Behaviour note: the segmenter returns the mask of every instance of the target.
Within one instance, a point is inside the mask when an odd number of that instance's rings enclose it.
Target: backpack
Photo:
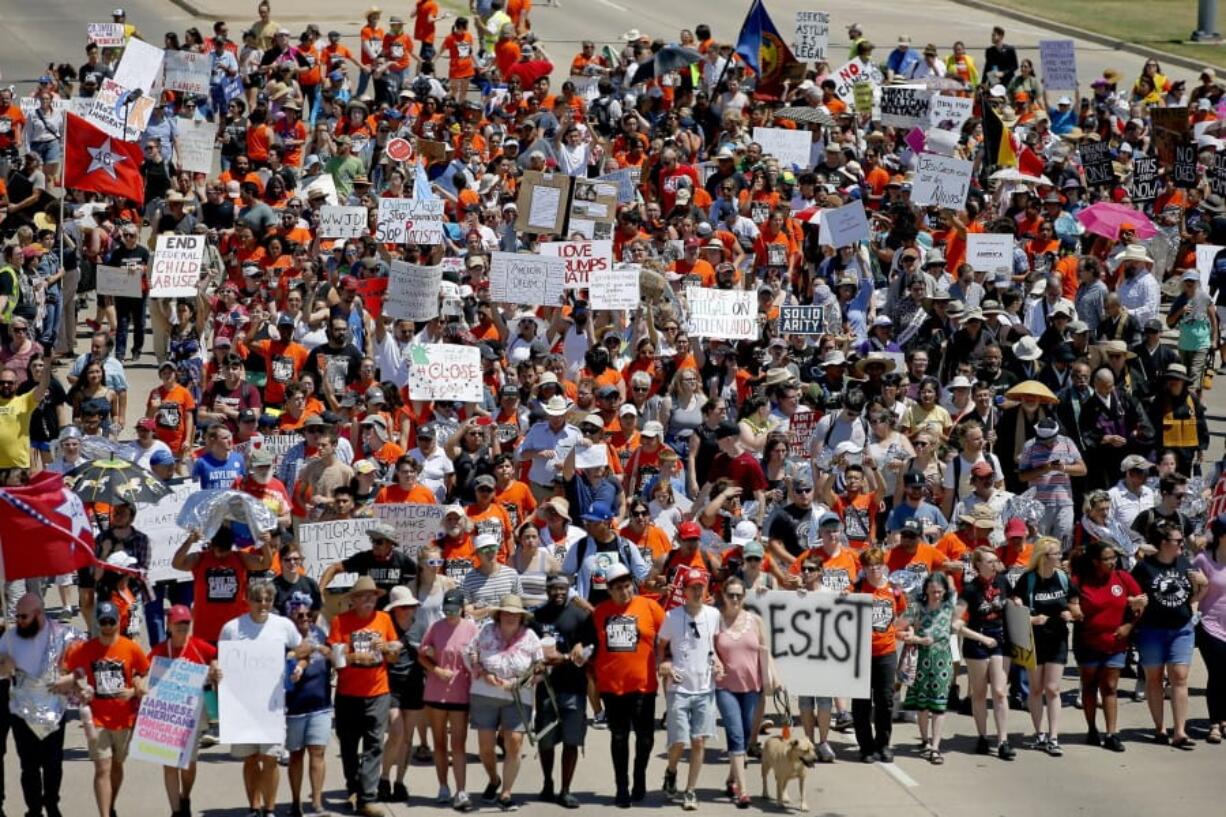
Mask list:
[[[1037,571],[1031,570],[1025,574],[1026,578],[1026,592],[1028,597],[1033,601],[1033,595],[1037,578],[1036,579]],[[1069,588],[1069,579],[1064,570],[1057,568],[1055,572],[1062,590],[1067,595]]]
[[[611,113],[612,97],[600,97],[592,102],[589,108],[589,112],[594,118],[594,127],[600,135],[606,138],[613,136],[613,121]]]
[[[414,80],[411,86],[412,91],[416,100],[420,103],[429,97],[431,93],[432,87],[429,79],[424,75],[419,74]]]

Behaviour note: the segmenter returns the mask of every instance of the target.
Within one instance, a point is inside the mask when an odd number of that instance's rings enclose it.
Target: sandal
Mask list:
[[[943,765],[944,761],[942,753],[938,750],[930,750],[927,760],[933,765]]]
[[[1210,728],[1205,741],[1210,744],[1220,744],[1222,741],[1222,731],[1220,725],[1215,724]]]
[[[1164,731],[1156,732],[1154,738],[1155,742],[1160,745],[1169,745],[1171,741],[1169,735]]]
[[[1195,749],[1195,741],[1185,736],[1185,737],[1174,738],[1170,741],[1170,745],[1174,748],[1186,751],[1191,751]]]

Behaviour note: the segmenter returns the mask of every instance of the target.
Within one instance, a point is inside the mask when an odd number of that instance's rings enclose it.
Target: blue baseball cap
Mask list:
[[[152,454],[150,458],[150,466],[170,465],[174,465],[176,461],[173,455],[168,451],[160,449]]]
[[[615,515],[611,506],[607,503],[603,501],[598,501],[593,503],[581,517],[583,522],[607,522],[613,519]]]

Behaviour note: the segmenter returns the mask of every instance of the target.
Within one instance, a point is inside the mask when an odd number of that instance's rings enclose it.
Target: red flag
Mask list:
[[[66,140],[64,160],[65,187],[113,195],[144,203],[144,184],[141,172],[143,156],[139,145],[114,138],[84,119],[71,113],[66,113]]]
[[[1045,162],[1028,147],[1024,147],[1021,151],[1018,158],[1018,164],[1019,170],[1023,173],[1037,177],[1042,176],[1045,168]]]
[[[28,485],[0,490],[0,549],[3,555],[3,572],[6,580],[66,574],[98,563],[95,553],[93,534],[81,499],[64,485],[62,475],[44,471],[33,477]]]

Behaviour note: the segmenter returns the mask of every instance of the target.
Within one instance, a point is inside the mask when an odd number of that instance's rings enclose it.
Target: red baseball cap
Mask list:
[[[192,614],[190,609],[186,605],[178,604],[172,606],[168,612],[168,623],[173,624],[192,621]]]
[[[144,417],[139,419],[136,424],[136,429],[147,430],[156,430],[156,422],[151,418]]]
[[[1006,538],[1023,537],[1027,534],[1027,527],[1025,522],[1021,518],[1014,517],[1007,522],[1005,528],[1005,534]]]
[[[690,570],[683,583],[683,586],[687,587],[695,585],[699,585],[706,586],[708,583],[709,575],[706,571],[700,570]]]
[[[701,538],[702,529],[696,522],[691,521],[687,521],[680,524],[677,528],[677,535],[678,539],[697,539]]]

